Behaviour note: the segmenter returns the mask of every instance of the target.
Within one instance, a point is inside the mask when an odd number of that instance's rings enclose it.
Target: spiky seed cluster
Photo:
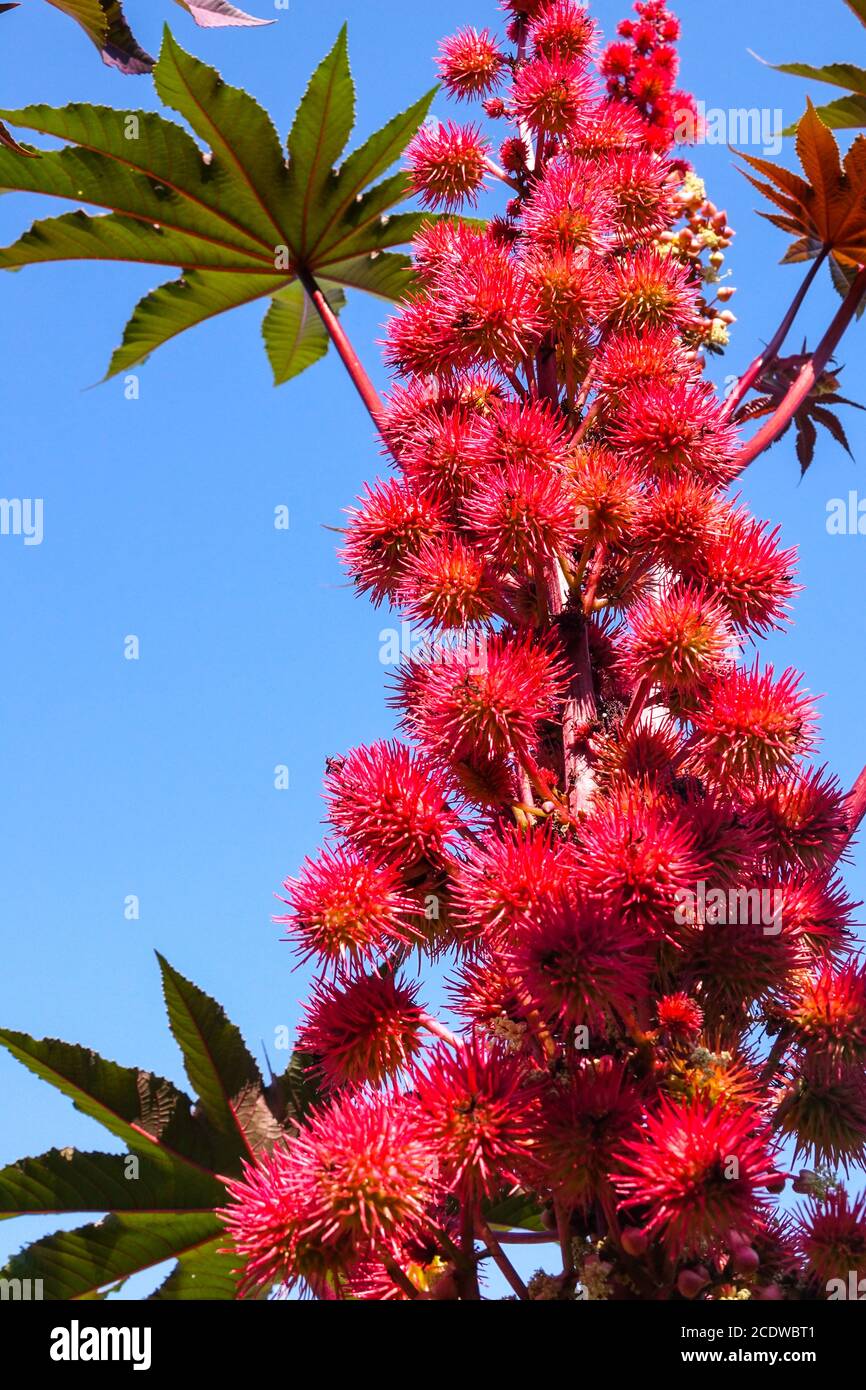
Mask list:
[[[738,445],[726,408],[705,379],[702,350],[722,344],[704,301],[700,245],[728,246],[732,232],[681,155],[695,104],[676,88],[678,21],[660,0],[641,0],[597,62],[595,22],[576,0],[504,0],[508,41],[467,27],[441,45],[438,67],[447,93],[500,123],[498,171],[490,126],[428,124],[408,152],[410,175],[427,207],[472,207],[483,182],[505,172],[508,200],[488,225],[431,217],[415,239],[415,288],[387,329],[386,359],[398,375],[379,422],[396,471],[366,489],[347,522],[342,558],[359,592],[397,607],[413,638],[393,692],[408,743],[376,743],[329,762],[326,802],[335,840],[286,884],[288,938],[319,968],[300,1034],[309,1086],[327,1095],[235,1184],[225,1218],[249,1286],[301,1281],[320,1298],[474,1297],[486,1213],[519,1190],[553,1240],[595,1244],[609,1297],[819,1297],[822,1282],[863,1264],[864,1208],[830,1187],[788,1228],[774,1218],[779,1142],[834,1167],[862,1161],[866,1147],[866,976],[851,954],[854,908],[833,872],[851,832],[838,783],[806,762],[814,744],[814,706],[796,674],[742,659],[741,648],[788,621],[796,559],[772,529],[725,496]],[[421,1008],[409,964],[445,953],[456,1034]],[[554,1289],[569,1298],[576,1276],[567,1270]]]

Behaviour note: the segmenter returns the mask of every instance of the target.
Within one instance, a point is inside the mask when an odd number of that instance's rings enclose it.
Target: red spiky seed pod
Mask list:
[[[455,916],[469,940],[483,938],[493,944],[506,944],[516,928],[536,918],[542,905],[567,886],[574,873],[574,849],[544,828],[523,831],[510,829],[501,834],[491,834],[468,848],[454,875],[453,905]]]
[[[437,65],[444,85],[449,94],[460,100],[475,98],[489,93],[497,84],[507,61],[499,45],[486,28],[480,31],[470,28],[465,28],[441,42]]]
[[[797,978],[785,1006],[784,1017],[798,1045],[802,1047],[817,1061],[824,1060],[834,1066],[861,1065],[866,1061],[866,967],[850,963],[840,968],[825,964],[816,970]]]
[[[607,272],[600,296],[600,309],[609,327],[616,329],[646,330],[689,325],[694,321],[696,309],[696,292],[689,280],[687,269],[670,257],[663,257],[653,249],[643,249],[632,255],[617,259]]]
[[[587,9],[573,0],[552,0],[531,23],[529,29],[529,39],[536,54],[546,58],[558,58],[568,61],[583,59],[590,53],[596,40],[597,28]]]
[[[327,778],[325,790],[331,824],[362,851],[381,861],[386,861],[411,871],[422,865],[438,865],[450,853],[456,841],[460,822],[449,804],[447,788],[440,774],[409,748],[396,742],[383,742],[353,750]]]
[[[772,665],[760,672],[757,661],[752,668],[735,668],[714,684],[705,705],[696,710],[692,717],[696,731],[689,756],[695,768],[702,767],[722,782],[743,778],[762,779],[788,772],[798,758],[809,752],[813,745],[814,701],[799,689],[800,676],[789,667],[776,679]]]
[[[533,1158],[539,1179],[554,1192],[562,1204],[587,1210],[596,1199],[612,1214],[615,1206],[609,1179],[617,1150],[640,1122],[641,1096],[638,1086],[628,1078],[625,1067],[609,1057],[580,1060],[571,1073],[554,1081],[545,1091],[538,1110]]]
[[[507,950],[518,978],[522,980],[529,995],[544,1019],[557,1019],[567,1026],[582,1026],[602,1031],[610,1018],[626,1019],[645,1006],[650,964],[644,936],[599,901],[561,890],[539,906],[534,915],[523,923]]]
[[[539,56],[524,64],[516,71],[510,95],[510,108],[516,121],[527,126],[532,130],[562,136],[568,134],[593,96],[593,86],[581,63],[567,58]]]
[[[461,763],[478,752],[490,757],[515,754],[518,758],[532,750],[540,721],[553,715],[562,685],[561,661],[551,648],[527,638],[487,637],[481,647],[444,653],[441,658],[422,668],[415,666],[403,672],[401,704],[405,701],[407,726],[431,752]]]
[[[698,852],[696,840],[686,821],[678,817],[670,804],[649,804],[629,790],[623,798],[598,806],[583,824],[580,835],[588,851],[579,864],[578,880],[586,891],[603,898],[614,912],[637,931],[654,938],[680,939],[683,929],[677,922],[678,893],[694,890],[696,884],[706,877],[707,869]]]
[[[307,858],[298,876],[285,882],[291,912],[274,920],[289,926],[289,933],[303,959],[317,955],[324,963],[336,966],[348,960],[377,957],[383,950],[410,943],[417,934],[411,918],[417,911],[416,904],[406,895],[393,868],[365,860],[354,849],[325,846],[315,860]]]
[[[396,595],[398,604],[408,616],[439,629],[460,629],[486,623],[499,609],[501,602],[501,587],[482,550],[453,536],[429,540],[405,565]]]
[[[623,661],[633,682],[658,682],[664,689],[688,691],[703,685],[730,655],[733,634],[724,609],[705,593],[683,584],[643,598],[629,611],[630,630],[623,653]]]
[[[853,1201],[844,1190],[837,1189],[822,1200],[815,1200],[798,1214],[797,1243],[798,1249],[812,1277],[829,1293],[828,1286],[831,1280],[842,1280],[841,1298],[850,1297],[852,1272],[857,1292],[855,1296],[860,1297],[861,1280],[866,1279],[866,1196]]]
[[[787,869],[818,870],[835,864],[845,848],[850,832],[842,790],[837,780],[820,767],[803,773],[794,773],[780,782],[759,786],[749,797],[749,823],[763,859],[769,866],[780,871]]]
[[[779,628],[786,617],[790,599],[798,591],[795,582],[797,552],[795,548],[781,550],[778,545],[779,527],[768,533],[767,524],[754,519],[743,509],[738,509],[724,518],[718,532],[705,546],[695,549],[689,564],[691,572],[702,579],[717,593],[728,609],[733,619],[744,631],[761,634],[772,628]]]
[[[360,507],[349,511],[349,523],[340,557],[352,575],[359,593],[369,592],[376,604],[393,597],[407,557],[418,553],[425,543],[442,532],[446,520],[441,505],[431,497],[409,492],[397,479],[391,479],[372,487],[366,486]]]
[[[398,981],[393,975],[355,973],[339,975],[334,981],[320,980],[307,1006],[298,1037],[298,1048],[315,1055],[317,1067],[328,1087],[380,1084],[403,1070],[420,1049],[424,1014],[417,1002],[417,986]]]
[[[763,1227],[768,1209],[762,1190],[775,1173],[769,1132],[759,1113],[751,1109],[737,1110],[713,1106],[701,1101],[682,1103],[662,1099],[657,1110],[648,1113],[641,1136],[626,1142],[617,1158],[621,1172],[613,1178],[624,1210],[638,1208],[646,1214],[646,1228],[660,1237],[672,1258],[679,1259],[712,1251],[719,1241],[719,1233],[733,1226],[749,1231]]]
[[[356,1093],[310,1113],[294,1138],[246,1167],[243,1178],[227,1183],[231,1203],[221,1212],[235,1248],[245,1262],[244,1280],[247,1290],[305,1279],[311,1282],[342,1276],[361,1256],[379,1253],[390,1255],[397,1240],[426,1230],[425,1205],[436,1193],[434,1165],[414,1108],[400,1097]]]
[[[622,400],[622,413],[613,424],[610,432],[613,445],[623,459],[650,476],[662,477],[683,472],[716,486],[722,486],[731,476],[736,440],[735,430],[723,419],[723,405],[709,384],[701,381],[682,381],[673,386],[661,381],[652,381],[631,387]]]
[[[517,1181],[531,1147],[531,1119],[537,1103],[536,1091],[526,1081],[523,1065],[517,1058],[488,1050],[476,1037],[456,1051],[444,1047],[436,1049],[416,1078],[416,1094],[421,1122],[432,1152],[437,1155],[442,1180],[448,1188],[469,1198],[492,1197],[506,1185]]]
[[[406,156],[413,185],[426,207],[455,209],[466,202],[475,204],[486,173],[490,147],[482,137],[479,128],[474,126],[458,126],[449,122],[435,127],[422,126],[407,150]]]
[[[485,470],[463,507],[462,515],[479,547],[498,566],[535,566],[548,559],[571,549],[576,529],[576,507],[567,487],[565,476],[543,471],[529,462]]]

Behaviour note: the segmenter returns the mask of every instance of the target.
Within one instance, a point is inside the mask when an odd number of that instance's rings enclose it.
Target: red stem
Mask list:
[[[729,419],[765,369],[774,362],[788,334],[819,269],[826,259],[829,252],[826,247],[814,262],[799,288],[789,308],[772,339],[765,349],[752,363],[740,379],[725,403],[724,416]]]
[[[854,783],[846,799],[848,803],[848,819],[850,828],[849,839],[853,838],[866,814],[866,767],[863,768]]]
[[[384,409],[384,405],[342,326],[312,274],[304,268],[299,268],[297,272],[298,278],[324,324],[325,328],[377,429],[381,429],[381,419]]]
[[[529,1294],[525,1284],[502,1249],[497,1239],[479,1214],[477,1218],[477,1225],[479,1237],[487,1247],[490,1254],[503,1276],[520,1299],[524,1301],[529,1300]]]
[[[796,380],[771,418],[740,451],[734,461],[737,476],[756,458],[773,444],[787,427],[802,404],[807,399],[866,295],[866,266],[859,272],[825,336],[810,361],[803,366]]]

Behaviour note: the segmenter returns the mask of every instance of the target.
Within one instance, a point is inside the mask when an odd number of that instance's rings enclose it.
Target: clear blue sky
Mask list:
[[[391,733],[377,634],[388,621],[345,587],[328,529],[381,464],[367,419],[334,357],[290,385],[274,390],[259,337],[260,308],[236,312],[163,348],[141,372],[140,400],[125,400],[122,380],[95,388],[135,299],[166,276],[145,267],[42,266],[0,277],[2,496],[44,498],[44,541],[39,547],[0,537],[0,757],[4,786],[0,816],[0,915],[4,936],[0,1023],[87,1043],[109,1057],[183,1080],[178,1054],[163,1021],[154,947],[223,1002],[258,1054],[277,1026],[295,1024],[305,981],[270,920],[280,883],[320,841],[324,757]],[[822,758],[849,784],[866,758],[863,710],[866,536],[827,536],[827,500],[866,487],[866,417],[849,410],[845,417],[857,465],[825,436],[803,484],[789,439],[747,471],[742,491],[756,514],[782,523],[785,542],[801,548],[801,583],[794,629],[764,645],[765,656],[801,668],[822,699]],[[271,29],[201,32],[170,0],[127,0],[139,38],[153,52],[166,18],[182,44],[259,97],[285,131],[307,77],[348,16],[362,136],[431,86],[436,40],[464,23],[500,25],[495,1],[294,0]],[[779,107],[787,125],[802,113],[806,85],[759,66],[747,48],[774,60],[866,60],[866,34],[840,0],[798,0],[728,0],[723,13],[703,0],[673,0],[684,22],[683,82],[711,107]],[[126,107],[156,106],[149,78],[123,78],[104,67],[72,22],[37,0],[0,19],[0,103],[91,101]],[[753,214],[758,199],[721,146],[698,149],[696,166],[739,233],[729,259],[739,323],[716,377],[742,370],[780,319],[802,272],[778,265],[785,238]],[[0,1163],[59,1144],[109,1148],[108,1136],[5,1055],[0,1053]],[[344,319],[377,384],[386,385],[377,347],[384,306],[355,295]],[[5,244],[50,207],[46,201],[14,194],[0,197],[0,241]],[[844,342],[845,394],[866,400],[865,320]],[[824,276],[798,331],[815,335],[839,302]],[[57,1221],[6,1223],[0,1258]],[[626,0],[603,0],[593,8],[610,34]],[[854,895],[866,897],[866,856],[846,874]],[[274,531],[273,509],[290,507],[290,531]],[[273,789],[276,764],[290,768],[290,790]],[[140,638],[140,660],[123,659],[127,634]],[[140,920],[124,920],[124,899],[139,896]],[[248,0],[258,15],[271,14],[270,0]]]

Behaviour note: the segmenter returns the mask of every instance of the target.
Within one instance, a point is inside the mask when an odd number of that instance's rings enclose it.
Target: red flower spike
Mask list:
[[[426,216],[413,242],[415,278],[387,330],[386,360],[400,377],[373,416],[397,473],[369,488],[348,517],[343,556],[356,587],[428,629],[426,643],[399,670],[396,701],[415,747],[378,743],[329,762],[326,795],[339,847],[326,849],[287,884],[289,938],[318,968],[298,1040],[336,1103],[297,1121],[300,1133],[234,1184],[225,1218],[243,1262],[242,1291],[300,1283],[318,1299],[472,1298],[476,1279],[453,1249],[484,1237],[478,1207],[520,1188],[538,1202],[548,1228],[606,1248],[580,1268],[616,1296],[788,1298],[819,1295],[839,1262],[859,1260],[864,1212],[839,1197],[797,1237],[771,1211],[786,1183],[765,1124],[812,1164],[859,1164],[866,1156],[866,969],[853,954],[855,908],[834,872],[852,830],[838,783],[805,763],[814,743],[814,706],[794,674],[734,664],[740,646],[784,624],[795,592],[795,556],[776,531],[722,495],[742,456],[729,410],[707,383],[705,353],[721,351],[730,314],[706,303],[705,250],[715,271],[734,234],[676,146],[701,138],[696,101],[677,87],[679,25],[662,0],[641,0],[599,60],[587,7],[574,0],[505,0],[507,40],[467,27],[442,43],[438,65],[447,93],[497,121],[498,169],[477,126],[427,124],[412,144],[408,167],[427,207],[457,208],[504,172],[507,185],[483,229],[455,216]],[[448,993],[462,1038],[425,1014],[405,967],[416,947],[419,963],[455,951]],[[421,1051],[425,1032],[448,1044]]]
[[[668,1038],[678,1042],[693,1041],[700,1032],[703,1025],[703,1013],[696,1001],[684,993],[677,993],[661,997],[657,1007],[657,1015],[659,1027]]]

